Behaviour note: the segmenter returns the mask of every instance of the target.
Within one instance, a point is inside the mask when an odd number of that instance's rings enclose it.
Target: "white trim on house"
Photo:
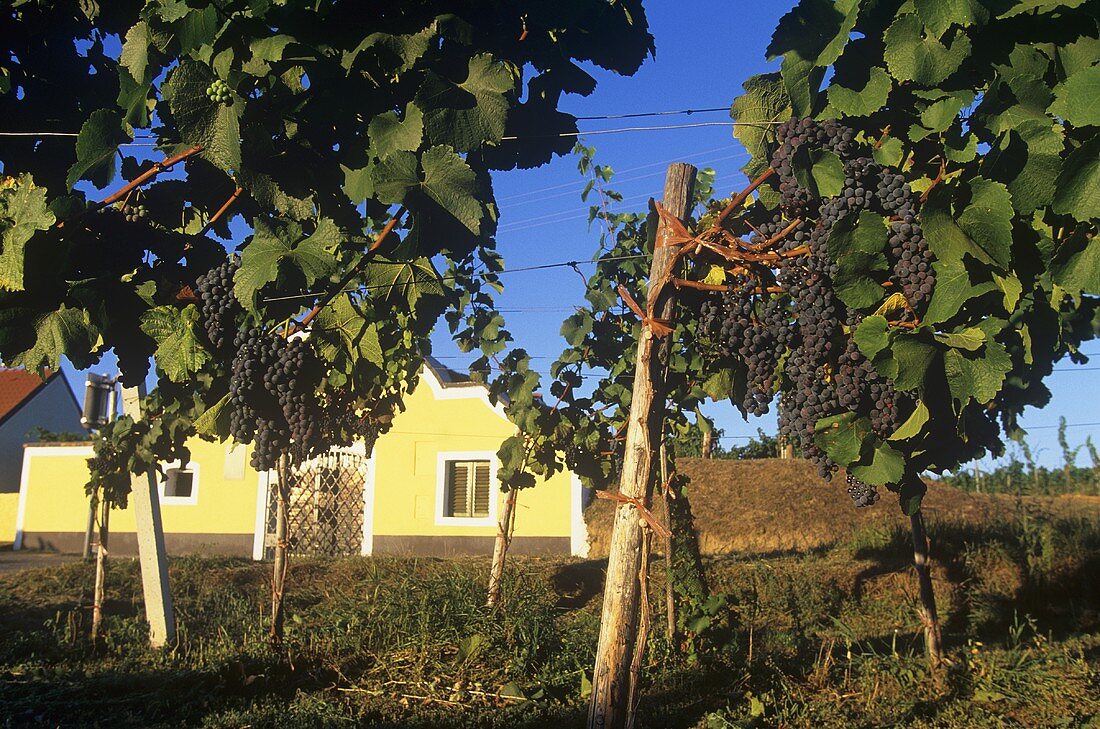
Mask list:
[[[421,369],[421,377],[427,381],[435,400],[478,399],[505,421],[510,422],[501,403],[493,404],[488,397],[488,390],[484,385],[473,383],[457,386],[445,387],[432,368],[426,365]]]
[[[361,549],[361,555],[370,556],[373,552],[373,530],[375,487],[375,460],[373,454],[366,462],[365,466],[363,504],[364,502],[363,517],[363,533]]]
[[[198,497],[200,482],[200,464],[194,461],[190,461],[185,465],[181,465],[181,461],[176,460],[171,462],[161,464],[163,475],[159,476],[157,483],[159,499],[162,506],[194,506],[198,504]],[[189,496],[168,496],[166,492],[169,476],[169,471],[175,469],[190,472],[192,476],[191,491]]]
[[[24,449],[17,509],[13,550],[18,550],[22,549],[31,464],[31,458],[37,456],[84,456],[89,458],[94,455],[94,448],[90,446],[31,446]]]
[[[570,552],[573,557],[588,558],[590,546],[587,526],[583,516],[585,490],[579,477],[574,473],[570,472]]]
[[[497,525],[498,504],[500,491],[497,477],[498,463],[496,451],[438,451],[437,457],[435,503],[434,510],[435,526],[481,527]],[[489,514],[485,517],[449,517],[444,515],[444,508],[446,499],[447,473],[446,463],[450,461],[472,461],[474,460],[488,460],[490,469],[489,480]]]
[[[256,562],[264,559],[266,529],[266,522],[270,484],[273,471],[258,472],[257,485],[257,495],[253,549],[252,557]]]

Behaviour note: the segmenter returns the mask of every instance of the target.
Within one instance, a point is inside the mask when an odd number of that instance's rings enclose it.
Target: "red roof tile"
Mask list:
[[[3,420],[36,392],[41,387],[46,383],[36,374],[23,369],[0,369],[0,420]],[[47,381],[60,374],[57,372],[47,374]]]

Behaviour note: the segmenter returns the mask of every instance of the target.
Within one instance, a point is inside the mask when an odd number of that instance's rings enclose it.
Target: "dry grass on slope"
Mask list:
[[[897,526],[908,528],[907,519],[901,514],[894,495],[881,489],[882,499],[873,508],[855,509],[848,498],[842,473],[828,483],[819,478],[810,462],[798,459],[716,460],[680,459],[678,470],[689,478],[688,493],[704,554],[743,552],[760,553],[809,550],[829,547],[864,529],[889,530]],[[1014,518],[1020,506],[1059,518],[1085,518],[1100,521],[1100,497],[1080,496],[1044,497],[1022,497],[966,493],[943,484],[932,484],[924,501],[927,518],[932,523],[984,523]],[[593,559],[607,556],[614,502],[598,498],[585,511]]]

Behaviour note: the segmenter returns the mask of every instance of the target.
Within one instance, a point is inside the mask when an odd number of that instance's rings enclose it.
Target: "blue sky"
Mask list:
[[[717,0],[652,1],[645,3],[657,51],[633,77],[621,77],[590,67],[599,84],[591,97],[564,96],[561,108],[579,117],[690,109],[727,108],[748,76],[778,68],[764,61],[764,52],[774,27],[791,2],[728,3]],[[709,124],[692,128],[582,135],[581,142],[597,148],[596,162],[613,167],[616,175],[609,186],[626,196],[618,210],[641,210],[650,196],[659,198],[666,166],[678,160],[716,169],[715,192],[728,195],[746,182],[739,170],[747,155],[733,137],[727,112],[578,122],[583,131],[678,124]],[[587,225],[588,204],[579,199],[585,180],[578,175],[575,157],[567,156],[535,170],[499,173],[493,178],[501,215],[497,246],[509,268],[589,258],[598,247],[599,229]],[[505,275],[506,290],[498,301],[518,345],[537,357],[535,367],[544,371],[563,347],[558,328],[573,306],[583,305],[583,283],[569,268]],[[1023,420],[1032,447],[1044,464],[1060,465],[1062,456],[1055,437],[1059,415],[1078,426],[1069,428],[1070,444],[1080,444],[1091,433],[1100,441],[1100,415],[1093,413],[1091,393],[1100,380],[1100,370],[1077,367],[1066,361],[1048,381],[1054,396],[1048,408],[1027,413]],[[775,413],[745,421],[729,403],[710,404],[705,410],[726,433],[725,446],[741,443],[759,428],[775,433]],[[461,354],[450,340],[444,325],[434,339],[435,354],[457,370],[475,358]],[[83,374],[65,367],[70,383],[79,391],[83,386]],[[92,371],[110,371],[112,362],[107,359]],[[1100,355],[1100,342],[1083,351]],[[1082,450],[1080,464],[1088,460]]]

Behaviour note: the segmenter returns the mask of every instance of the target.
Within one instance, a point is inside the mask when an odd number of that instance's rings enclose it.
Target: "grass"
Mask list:
[[[506,573],[506,609],[493,613],[482,608],[489,559],[367,558],[293,561],[289,578],[287,640],[279,651],[268,644],[269,566],[225,558],[173,559],[171,575],[180,632],[179,646],[166,652],[146,648],[137,564],[115,560],[110,571],[105,640],[97,647],[88,642],[92,566],[77,564],[0,575],[0,726],[221,727],[554,727],[582,725],[598,626],[603,562],[516,557]],[[735,637],[705,663],[687,662],[675,654],[664,635],[663,589],[659,559],[651,568],[653,617],[639,727],[1100,727],[1100,520],[1073,516],[1073,508],[1021,504],[980,520],[931,519],[936,585],[952,666],[934,674],[925,666],[914,608],[915,581],[908,563],[908,534],[885,518],[844,530],[828,547],[707,558],[711,586],[728,595]]]

